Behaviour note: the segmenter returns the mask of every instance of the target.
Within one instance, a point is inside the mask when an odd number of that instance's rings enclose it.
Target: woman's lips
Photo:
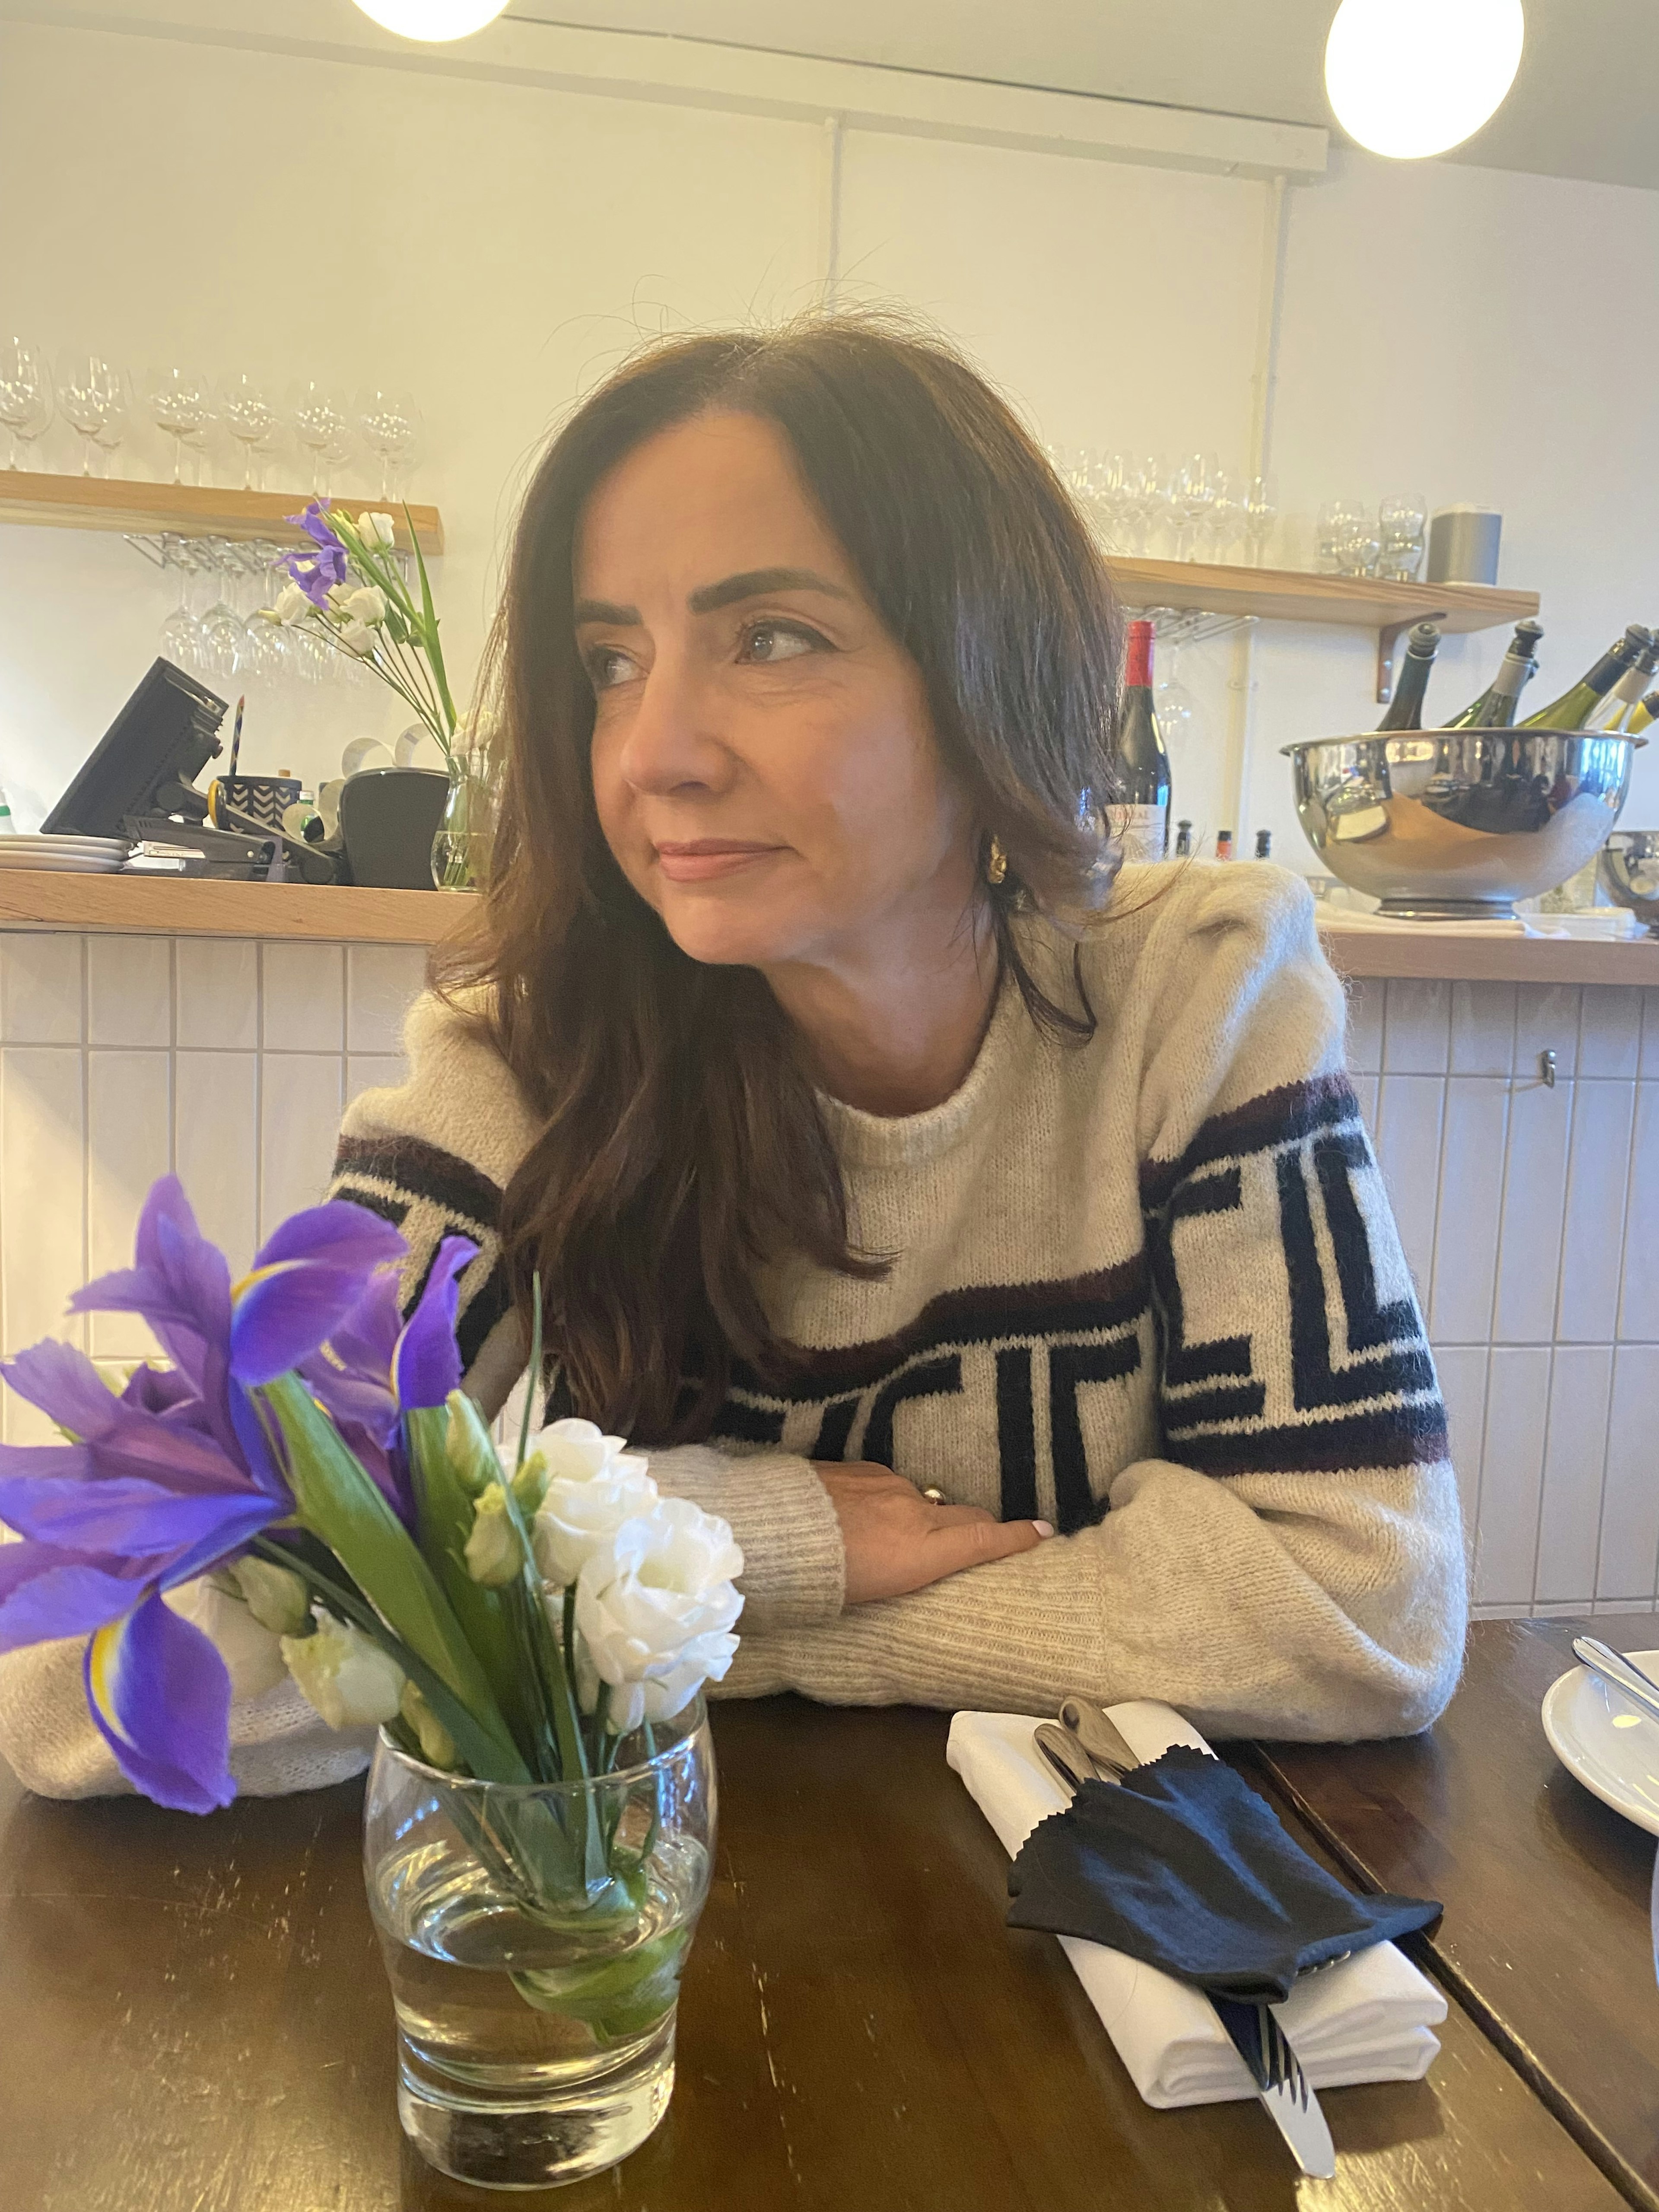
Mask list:
[[[654,850],[660,872],[668,880],[680,884],[703,881],[733,874],[778,852],[781,848],[764,844],[711,839],[656,844]]]

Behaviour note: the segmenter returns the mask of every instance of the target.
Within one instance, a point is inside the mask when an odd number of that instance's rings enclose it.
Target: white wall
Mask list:
[[[427,428],[414,488],[443,508],[451,550],[439,578],[451,654],[463,679],[472,668],[516,489],[546,426],[644,331],[789,313],[815,297],[825,240],[823,133],[811,124],[158,39],[9,24],[0,27],[0,315],[47,343],[93,343],[136,365],[176,352],[210,367],[408,382],[423,400]],[[1506,513],[1503,580],[1544,591],[1547,697],[1630,620],[1659,613],[1644,493],[1659,462],[1659,426],[1645,392],[1659,349],[1659,305],[1646,278],[1659,246],[1659,194],[1449,165],[1399,165],[1338,153],[1326,180],[1290,188],[1272,440],[1292,554],[1304,554],[1322,497],[1421,487],[1433,501],[1482,499]],[[844,296],[903,301],[954,331],[1053,441],[1167,451],[1206,445],[1241,464],[1249,441],[1268,187],[1261,182],[853,130],[843,143],[840,237]],[[0,774],[25,824],[43,811],[146,665],[173,590],[117,539],[0,527]],[[1279,744],[1373,723],[1372,644],[1358,634],[1278,624],[1254,642],[1248,792],[1233,827],[1273,826],[1280,858],[1306,862]],[[363,688],[318,694],[302,718],[252,702],[246,764],[327,774],[348,736],[399,726],[397,705]],[[1243,726],[1228,688],[1243,665],[1224,644],[1195,649],[1182,673],[1201,708],[1198,735],[1176,761],[1181,811],[1212,830],[1234,814],[1228,741]],[[1446,644],[1439,699],[1459,703],[1483,682],[1504,641],[1495,634]],[[1659,822],[1659,754],[1641,763],[1627,822]],[[164,460],[153,431],[131,454],[150,473]],[[70,463],[74,441],[60,428],[48,441],[55,464]]]

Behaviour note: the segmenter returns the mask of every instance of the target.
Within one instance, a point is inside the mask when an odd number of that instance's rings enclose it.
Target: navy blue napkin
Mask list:
[[[1113,1784],[1085,1782],[1066,1809],[1042,1821],[1028,1838],[1009,1870],[1009,1924],[1097,1941],[1217,1996],[1252,2002],[1284,2000],[1299,1972],[1375,1943],[1419,1929],[1440,1915],[1439,1903],[1384,1894],[1361,1897],[1350,1893],[1294,1842],[1268,1803],[1221,1761],[1180,1745]]]

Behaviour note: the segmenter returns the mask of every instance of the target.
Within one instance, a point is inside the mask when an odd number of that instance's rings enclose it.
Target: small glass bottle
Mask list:
[[[1188,819],[1181,819],[1177,824],[1177,833],[1175,848],[1176,858],[1190,857],[1193,849],[1192,823]]]
[[[1259,861],[1268,860],[1271,857],[1272,831],[1266,829],[1261,829],[1255,833],[1255,858]]]
[[[16,835],[15,824],[9,805],[8,798],[3,789],[0,789],[0,835]]]
[[[1218,831],[1215,842],[1215,858],[1218,862],[1231,862],[1234,857],[1233,846],[1233,832],[1230,828]]]

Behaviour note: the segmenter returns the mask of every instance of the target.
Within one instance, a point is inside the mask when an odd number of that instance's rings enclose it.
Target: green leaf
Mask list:
[[[453,734],[458,720],[449,690],[438,632],[439,625],[429,584],[429,579],[410,510],[405,501],[404,511],[419,574],[423,623],[423,642],[445,711],[448,716],[450,732]]]
[[[380,1492],[298,1377],[290,1372],[258,1392],[281,1430],[289,1477],[301,1522],[323,1540],[403,1642],[447,1686],[494,1746],[493,1766],[481,1778],[520,1782],[531,1779],[485,1674],[430,1567]]]

